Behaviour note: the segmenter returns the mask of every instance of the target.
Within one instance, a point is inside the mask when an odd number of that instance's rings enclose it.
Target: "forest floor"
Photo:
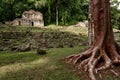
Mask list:
[[[84,44],[80,46],[76,45],[71,48],[71,47],[66,46],[62,48],[50,48],[47,50],[47,54],[43,55],[40,55],[36,53],[36,50],[29,51],[25,52],[15,52],[8,50],[4,51],[0,51],[0,80],[89,80],[88,76],[82,71],[76,69],[73,65],[67,64],[65,63],[64,59],[65,57],[73,54],[77,54],[82,52],[86,50],[87,48],[86,44]],[[48,32],[48,33],[55,30],[60,31],[68,32],[73,33],[77,35],[79,34],[83,35],[81,39],[82,39],[83,43],[86,42],[87,42],[86,35],[87,37],[87,28],[78,28],[80,27],[72,28],[74,27],[69,28],[65,27],[57,27],[56,29],[56,26],[51,25],[47,28],[46,32]],[[32,29],[34,28],[17,27],[13,28],[5,27],[1,27],[0,32],[9,32],[13,31],[21,32],[25,32],[31,30],[32,33],[37,33],[42,31],[42,29],[36,28]],[[104,71],[107,73],[102,73],[103,77],[104,77],[103,80],[120,80],[120,78],[115,77],[113,74],[107,71]],[[115,30],[116,33],[115,37],[118,41],[118,43],[120,39],[120,35],[118,32],[120,31]],[[118,68],[115,70],[120,71],[120,69]],[[20,43],[22,43],[21,41]],[[84,36],[86,37],[83,37]]]

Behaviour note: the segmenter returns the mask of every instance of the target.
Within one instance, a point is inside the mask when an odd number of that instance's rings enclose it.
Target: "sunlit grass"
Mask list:
[[[35,53],[37,52],[33,51],[28,52],[22,53],[24,52],[18,53],[4,52],[0,53],[0,58],[2,58],[2,61],[7,60],[8,57],[8,59],[7,63],[3,65],[3,63],[6,63],[4,62],[0,62],[1,63],[0,68],[0,80],[79,80],[79,77],[75,76],[75,74],[74,74],[69,70],[67,66],[62,59],[69,55],[74,54],[76,54],[82,52],[85,48],[85,46],[80,46],[82,47],[66,48],[53,48],[48,50],[46,55],[40,55]],[[33,59],[32,60],[27,57],[33,57]],[[20,58],[17,57],[20,56]]]
[[[6,73],[14,72],[28,68],[37,66],[40,65],[38,66],[43,66],[47,63],[48,63],[49,60],[46,58],[42,59],[44,58],[40,59],[30,62],[22,63],[21,62],[19,63],[12,64],[0,67],[0,74],[1,76],[6,75]]]
[[[42,32],[44,30],[46,32],[50,32],[55,30],[56,31],[61,31],[73,33],[78,34],[87,35],[87,27],[76,27],[70,26],[66,27],[62,26],[50,25],[49,26],[41,27],[43,28],[39,27],[32,27],[18,26],[14,27],[12,26],[8,26],[0,27],[0,31],[7,32],[12,32],[10,31],[15,32],[24,32],[28,31],[33,32]]]
[[[81,27],[67,26],[68,27],[60,26],[50,25],[45,27],[48,29],[57,30],[65,32],[68,32],[76,34],[81,34],[87,36],[88,32],[88,28],[86,27]]]
[[[2,66],[16,63],[23,62],[33,61],[34,60],[40,58],[37,54],[34,54],[36,53],[32,51],[28,52],[26,52],[20,53],[22,52],[14,53],[16,52],[3,51],[5,52],[0,52],[0,66]]]

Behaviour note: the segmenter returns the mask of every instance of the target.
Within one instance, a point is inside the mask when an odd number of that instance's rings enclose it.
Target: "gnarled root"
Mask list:
[[[104,49],[96,48],[92,48],[94,49],[88,50],[85,52],[81,54],[75,55],[70,56],[66,58],[66,62],[69,63],[76,64],[78,69],[83,69],[89,73],[90,74],[88,74],[91,80],[96,80],[95,75],[95,74],[99,74],[99,71],[106,70],[104,69],[109,69],[115,64],[120,64],[120,55],[115,56],[117,55],[113,55],[117,53],[106,53],[108,52]],[[119,76],[119,74],[113,70],[109,70],[117,76]],[[100,78],[102,78],[101,76],[100,74]]]

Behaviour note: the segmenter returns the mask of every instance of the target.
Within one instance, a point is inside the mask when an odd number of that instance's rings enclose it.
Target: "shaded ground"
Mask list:
[[[100,74],[97,74],[95,75],[97,80],[120,80],[120,77],[119,76],[115,76],[115,75],[112,71],[106,70],[105,71],[101,71]],[[73,71],[72,72],[76,74],[78,77],[79,75],[80,80],[90,80],[90,79],[87,72],[84,71],[79,69],[74,66],[69,64],[69,69]],[[119,73],[120,76],[120,66],[113,68],[114,71],[118,73]],[[111,70],[112,70],[112,69],[111,68]],[[101,76],[101,77],[100,78],[100,76]]]

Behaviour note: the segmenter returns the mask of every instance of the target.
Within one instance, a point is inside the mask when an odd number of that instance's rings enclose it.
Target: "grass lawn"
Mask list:
[[[23,52],[19,52],[15,53],[7,51],[0,52],[0,80],[88,80],[88,78],[84,78],[83,76],[85,75],[79,77],[73,72],[73,68],[71,71],[69,65],[65,63],[64,62],[63,58],[70,55],[79,53],[84,51],[86,47],[86,46],[77,47],[77,46],[73,48],[53,48],[48,50],[47,53],[49,54],[42,55],[36,54],[36,52],[35,51]],[[104,79],[102,80],[120,80],[120,78],[117,78],[112,74],[111,73],[107,75],[103,75]]]
[[[17,53],[9,52],[0,52],[0,80],[80,80],[78,76],[76,76],[73,72],[68,69],[68,65],[64,63],[64,61],[62,59],[69,55],[78,53],[84,50],[85,48],[85,46],[80,46],[82,47],[66,48],[55,48],[47,50],[48,54],[44,55],[35,54],[37,53],[34,51]]]

